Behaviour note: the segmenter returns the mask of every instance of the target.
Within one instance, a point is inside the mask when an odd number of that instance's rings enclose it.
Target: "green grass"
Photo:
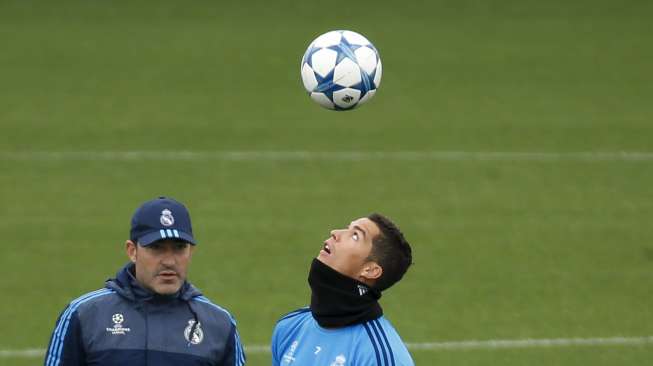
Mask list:
[[[649,61],[653,55],[652,6],[645,1],[612,2],[412,2],[402,5],[355,1],[330,18],[315,10],[318,4],[288,2],[268,10],[257,2],[222,4],[207,1],[183,6],[173,2],[7,1],[0,3],[0,132],[0,152],[65,151],[388,151],[653,152],[653,78]],[[652,284],[653,163],[649,161],[380,161],[82,160],[21,160],[0,158],[0,230],[6,245],[0,260],[3,323],[0,349],[44,348],[58,313],[74,297],[97,288],[125,262],[124,246],[131,214],[140,202],[165,193],[189,205],[199,242],[190,277],[205,294],[235,314],[245,344],[267,344],[277,317],[308,302],[307,270],[328,230],[375,210],[386,213],[399,223],[414,247],[415,265],[400,284],[384,294],[382,305],[406,342],[500,339],[641,336],[653,335]],[[367,35],[379,49],[384,63],[384,81],[376,98],[359,110],[342,114],[321,110],[304,95],[299,77],[299,61],[307,43],[323,31],[348,27]],[[653,356],[651,345],[508,350],[413,351],[417,364],[641,365]],[[0,359],[0,365],[39,365],[37,359]],[[250,365],[269,365],[269,354],[250,354]]]

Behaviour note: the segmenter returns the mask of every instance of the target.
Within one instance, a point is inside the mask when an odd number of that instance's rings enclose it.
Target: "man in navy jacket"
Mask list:
[[[186,280],[187,269],[196,243],[193,236],[189,212],[184,205],[172,199],[163,197],[146,202],[132,216],[130,238],[126,243],[126,249],[130,262],[117,273],[116,278],[107,281],[104,288],[84,295],[72,301],[58,317],[45,358],[45,366],[120,365],[193,365],[240,366],[245,364],[245,356],[234,318],[224,309],[214,304]]]

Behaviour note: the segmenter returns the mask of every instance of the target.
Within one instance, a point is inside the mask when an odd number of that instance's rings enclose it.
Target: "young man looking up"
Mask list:
[[[312,292],[310,306],[287,314],[279,320],[274,330],[272,340],[272,365],[280,366],[414,366],[413,361],[404,344],[394,328],[384,316],[378,301],[382,292],[400,280],[412,262],[412,254],[410,246],[397,226],[379,213],[353,221],[346,229],[332,231],[311,266],[308,279]]]

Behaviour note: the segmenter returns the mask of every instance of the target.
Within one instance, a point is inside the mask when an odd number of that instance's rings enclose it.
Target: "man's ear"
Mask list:
[[[364,264],[363,268],[361,271],[360,276],[366,280],[362,282],[374,282],[380,278],[382,274],[383,270],[381,266],[377,262],[371,261]]]
[[[130,240],[127,240],[125,244],[126,251],[127,255],[131,261],[131,262],[135,263],[137,258],[137,244]]]

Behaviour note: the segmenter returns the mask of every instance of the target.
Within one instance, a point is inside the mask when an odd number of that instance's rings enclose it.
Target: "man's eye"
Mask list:
[[[353,240],[358,241],[359,238],[358,233],[354,233],[352,236]]]

